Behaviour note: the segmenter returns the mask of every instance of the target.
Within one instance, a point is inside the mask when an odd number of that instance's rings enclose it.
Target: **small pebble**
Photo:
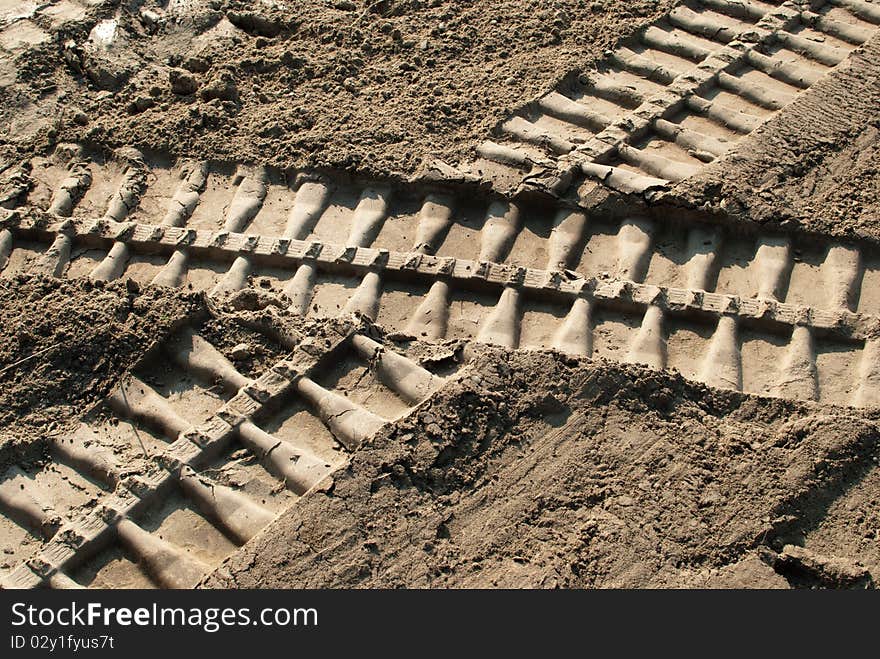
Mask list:
[[[233,359],[238,360],[244,360],[250,357],[252,353],[252,350],[250,345],[246,343],[242,343],[233,347],[230,353]]]

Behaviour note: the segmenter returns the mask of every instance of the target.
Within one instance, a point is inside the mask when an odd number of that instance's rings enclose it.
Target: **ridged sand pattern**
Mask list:
[[[46,440],[51,461],[0,473],[0,530],[13,541],[12,568],[0,569],[3,586],[69,588],[88,586],[189,588],[304,495],[329,483],[328,477],[388,423],[409,413],[444,385],[444,378],[399,352],[369,327],[372,320],[401,341],[473,341],[515,349],[538,349],[678,371],[711,387],[828,404],[880,406],[880,253],[872,244],[722,225],[707,216],[667,217],[661,211],[595,215],[573,204],[523,194],[508,197],[469,185],[360,179],[330,172],[293,172],[252,164],[182,160],[126,147],[109,154],[66,143],[50,154],[8,169],[0,213],[0,278],[23,273],[107,281],[126,277],[143,286],[188,287],[221,299],[249,287],[274,291],[294,316],[290,330],[238,319],[284,355],[263,371],[251,372],[198,321],[174,331],[71,434]],[[629,194],[650,191],[699,172],[836,67],[880,26],[880,7],[861,0],[783,4],[746,0],[693,0],[681,4],[582,76],[568,79],[500,124],[493,139],[477,148],[482,162],[518,172],[554,167],[585,191],[598,181]],[[299,335],[296,326],[320,318],[317,334]]]
[[[115,275],[147,285],[189,286],[217,296],[257,284],[286,294],[291,312],[308,317],[365,316],[393,331],[422,340],[469,339],[516,349],[555,349],[574,354],[672,368],[710,385],[749,392],[846,404],[874,404],[874,354],[869,348],[876,333],[880,256],[871,245],[818,239],[793,233],[745,233],[707,221],[652,215],[591,216],[580,208],[545,201],[472,195],[468,190],[354,180],[340,176],[186,161],[175,164],[124,149],[108,159],[67,144],[33,170],[48,173],[25,182],[30,194],[0,222],[0,242],[6,262],[0,277],[23,272],[72,277],[93,276],[95,268],[112,261]],[[194,336],[177,341],[173,361],[235,389],[244,386],[233,370]],[[71,161],[94,182],[64,216],[50,211],[53,201],[68,183]],[[129,205],[123,222],[107,218],[111,201],[135,186],[142,203]],[[303,384],[303,395],[327,407],[326,419],[335,415],[335,399]],[[337,423],[338,440],[354,447],[362,438]]]
[[[724,155],[741,139],[844,61],[850,53],[874,35],[880,23],[877,4],[862,1],[802,2],[766,2],[754,0],[688,0],[674,7],[668,14],[598,60],[583,66],[584,73],[570,75],[553,90],[527,103],[498,125],[494,137],[477,149],[478,160],[460,167],[490,177],[521,176],[535,167],[561,170],[559,180],[582,179],[582,194],[598,181],[623,192],[642,192],[692,176],[706,164]]]
[[[87,416],[74,435],[54,438],[49,444],[54,460],[41,467],[12,467],[0,477],[0,528],[6,537],[20,542],[16,551],[17,567],[0,573],[4,587],[80,588],[84,586],[191,588],[229,554],[261,532],[278,514],[323,481],[346,460],[346,455],[392,420],[410,411],[443,384],[445,380],[379,342],[360,333],[352,322],[339,321],[306,338],[286,332],[282,359],[253,380],[240,373],[233,362],[191,325],[177,331],[108,397],[105,408]],[[336,373],[339,364],[347,365],[347,376]],[[159,383],[171,373],[172,385]]]

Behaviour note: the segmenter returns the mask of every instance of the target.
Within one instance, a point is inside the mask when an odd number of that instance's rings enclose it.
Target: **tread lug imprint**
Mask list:
[[[398,184],[333,175],[186,161],[175,164],[124,148],[104,161],[80,146],[64,145],[48,158],[59,164],[57,181],[43,180],[47,190],[69,187],[67,162],[86,168],[104,189],[128,189],[135,178],[140,196],[153,200],[151,210],[131,203],[122,221],[109,219],[107,210],[122,193],[100,204],[83,196],[65,215],[51,212],[53,195],[43,191],[32,205],[27,194],[0,222],[0,232],[7,255],[2,278],[24,273],[87,278],[115,252],[126,252],[119,275],[145,285],[173,284],[224,296],[254,285],[277,294],[292,316],[304,319],[333,317],[369,319],[393,333],[422,341],[467,340],[517,349],[555,349],[576,355],[673,369],[712,386],[750,393],[846,405],[876,405],[876,337],[880,256],[871,245],[817,240],[800,234],[738,231],[698,218],[686,221],[663,216],[592,214],[561,202],[474,194],[448,186]],[[308,375],[292,385],[337,442],[353,451],[390,418],[351,401]],[[172,442],[185,435],[193,422],[135,372],[107,400],[114,414]],[[310,488],[309,474],[327,474],[320,458],[277,442],[256,423],[229,421],[242,444],[295,494]],[[171,364],[231,394],[256,385],[192,327],[168,342],[164,353]],[[377,342],[365,337],[352,341],[352,349],[371,365],[379,383],[411,406],[437,387],[430,374],[401,360]],[[694,150],[709,151],[695,137],[660,120],[654,124]],[[91,465],[74,455],[74,445],[60,445],[56,451],[92,474],[109,472],[106,463]],[[188,199],[184,215],[168,214]],[[779,364],[772,374],[764,365]]]
[[[771,3],[759,0],[688,0],[596,62],[500,122],[473,162],[449,169],[463,178],[393,182],[342,174],[190,160],[124,147],[109,155],[72,143],[7,170],[12,192],[0,200],[0,278],[34,275],[105,281],[128,278],[142,286],[187,287],[223,302],[251,287],[275,298],[259,317],[210,304],[209,318],[189,318],[119,381],[109,396],[67,435],[46,439],[46,462],[10,468],[0,475],[0,529],[15,552],[0,573],[0,586],[12,588],[154,587],[191,588],[300,499],[331,487],[333,473],[389,423],[410,414],[459,372],[414,359],[423,343],[474,342],[521,350],[555,350],[574,356],[670,370],[714,388],[842,406],[880,407],[880,252],[875,246],[748,226],[729,227],[708,216],[669,217],[668,211],[586,210],[565,196],[502,195],[489,184],[498,171],[524,182],[536,167],[585,194],[598,184],[628,193],[647,193],[693,175],[736,148],[736,143],[827,75],[880,27],[880,6],[861,0]],[[263,348],[260,360],[235,357],[242,332]]]

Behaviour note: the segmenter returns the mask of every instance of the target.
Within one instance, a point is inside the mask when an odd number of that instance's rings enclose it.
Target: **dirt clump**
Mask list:
[[[835,502],[876,474],[879,431],[874,416],[864,419],[852,412],[731,393],[714,392],[666,373],[571,360],[552,354],[486,352],[456,382],[360,450],[328,490],[305,497],[266,532],[226,562],[205,583],[211,587],[705,587],[871,586],[878,576],[877,544],[839,542],[819,550],[802,550]],[[875,508],[864,522],[869,526],[880,522]]]
[[[202,310],[204,302],[201,294],[155,288],[141,290],[129,280],[104,285],[86,280],[70,281],[34,276],[20,275],[13,279],[0,281],[0,446],[2,452],[22,448],[54,432],[59,432],[107,395],[112,385],[152,347],[174,329],[181,320]]]

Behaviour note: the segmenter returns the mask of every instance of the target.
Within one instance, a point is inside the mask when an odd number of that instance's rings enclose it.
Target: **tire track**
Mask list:
[[[285,333],[288,348],[283,359],[252,380],[191,326],[180,329],[164,346],[160,354],[148,356],[72,435],[55,437],[50,443],[52,459],[44,464],[11,467],[0,480],[0,525],[6,538],[19,543],[14,552],[15,567],[2,573],[3,587],[75,588],[84,586],[189,588],[303,495],[320,485],[359,446],[389,421],[407,413],[443,384],[443,379],[365,335],[350,323],[336,322],[308,335]]]
[[[123,275],[143,284],[183,285],[221,296],[256,284],[287,294],[292,312],[314,318],[360,313],[394,331],[425,340],[468,339],[515,348],[556,349],[573,354],[672,368],[710,385],[755,393],[842,404],[875,405],[880,397],[874,283],[880,274],[880,263],[872,246],[818,241],[794,234],[742,235],[712,224],[659,217],[591,218],[581,209],[497,198],[478,200],[454,189],[398,186],[252,168],[186,162],[173,166],[149,165],[149,184],[121,223],[106,213],[131,179],[131,162],[152,162],[127,150],[121,157],[89,164],[94,181],[105,180],[104,197],[83,198],[67,218],[40,209],[69,178],[56,161],[36,164],[28,204],[10,212],[0,227],[9,234],[9,262],[0,277],[26,272],[104,280]],[[82,159],[72,158],[70,167],[82,168]]]
[[[646,192],[686,178],[726,154],[737,142],[791,102],[876,33],[880,20],[876,6],[865,2],[734,2],[730,0],[689,0],[676,5],[666,16],[611,52],[588,72],[571,74],[552,91],[524,105],[497,127],[495,137],[477,148],[478,160],[462,166],[462,171],[498,182],[521,184],[524,171],[558,169],[557,185],[579,187],[579,194],[585,195],[600,181],[622,192]]]

